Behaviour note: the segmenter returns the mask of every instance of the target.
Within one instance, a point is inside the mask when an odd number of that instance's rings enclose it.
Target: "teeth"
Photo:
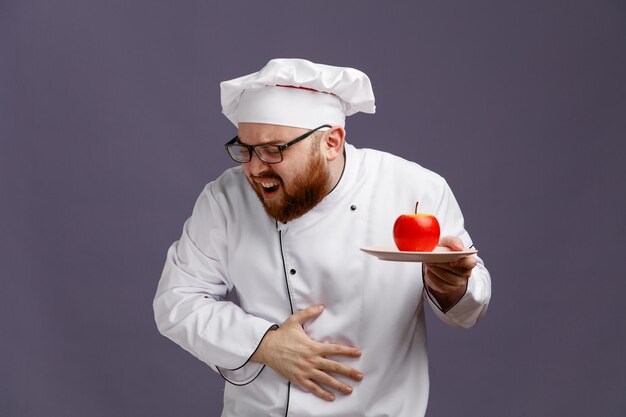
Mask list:
[[[267,188],[267,189],[275,187],[278,184],[274,183],[270,183],[262,182],[260,183],[263,188]]]

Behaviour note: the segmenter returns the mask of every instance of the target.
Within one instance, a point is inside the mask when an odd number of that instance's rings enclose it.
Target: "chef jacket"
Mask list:
[[[226,381],[223,416],[375,416],[412,417],[425,415],[429,387],[424,304],[428,304],[440,319],[453,326],[470,327],[485,314],[490,296],[490,277],[481,259],[473,270],[464,297],[445,312],[424,288],[421,264],[383,261],[360,250],[363,246],[394,246],[392,232],[394,222],[398,215],[413,212],[417,201],[421,212],[434,214],[440,222],[442,236],[451,235],[459,237],[467,248],[473,247],[458,205],[445,179],[418,165],[387,153],[366,149],[357,149],[346,143],[344,171],[336,187],[316,206],[301,217],[284,224],[268,217],[240,166],[230,169],[205,187],[183,229],[181,238],[170,247],[154,301],[155,320],[160,331],[220,374]],[[340,357],[333,358],[361,371],[365,377],[359,383],[341,376],[336,377],[354,387],[351,395],[338,394],[333,402],[325,401],[291,383],[268,367],[249,361],[267,331],[279,325],[292,314],[314,304],[325,304],[322,315],[304,324],[304,331],[315,341],[356,346],[362,350],[362,356],[355,359]],[[238,302],[227,295],[235,290]]]

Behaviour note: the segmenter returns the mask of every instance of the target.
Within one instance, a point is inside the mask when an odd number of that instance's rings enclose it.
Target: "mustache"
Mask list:
[[[278,175],[275,173],[268,171],[269,172],[265,172],[258,175],[250,175],[251,178],[257,180],[261,180],[265,179],[270,180],[275,180],[281,183],[282,183],[282,178]]]

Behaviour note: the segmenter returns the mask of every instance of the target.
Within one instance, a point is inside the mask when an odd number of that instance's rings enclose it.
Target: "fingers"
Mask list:
[[[468,256],[466,256],[458,260],[459,261],[451,262],[449,265],[452,267],[456,267],[468,269],[472,269],[477,265],[477,261],[476,256],[472,255]]]
[[[298,385],[306,391],[307,391],[326,401],[335,401],[335,395],[330,392],[325,390],[319,385],[315,382],[309,379],[308,379],[298,384]]]
[[[317,369],[324,371],[328,373],[340,375],[350,378],[356,381],[361,381],[363,377],[362,373],[356,369],[339,362],[334,361],[327,359],[323,359],[318,363]],[[343,392],[341,388],[333,387],[336,389]]]
[[[477,264],[477,261],[474,255],[464,257],[457,261],[448,263],[428,263],[425,265],[429,268],[434,268],[443,269],[457,275],[462,276],[468,275],[471,271]]]
[[[355,369],[330,360],[324,360],[321,364],[310,372],[307,378],[297,383],[304,389],[325,400],[332,401],[335,399],[335,395],[326,389],[330,389],[345,395],[351,394],[353,390],[351,386],[338,380],[329,374],[338,374],[351,377],[357,381],[362,380],[363,376],[360,372]]]
[[[439,246],[445,246],[449,248],[454,251],[459,251],[464,249],[464,247],[463,243],[461,239],[455,236],[444,236],[442,237],[441,237],[439,242]]]
[[[342,394],[347,395],[351,394],[353,389],[350,385],[341,382],[332,376],[327,373],[317,370],[312,374],[314,374],[312,379],[318,384],[331,389],[337,392],[341,392]]]
[[[324,309],[324,305],[314,305],[308,307],[305,309],[295,313],[288,319],[293,321],[303,326],[306,321],[313,319],[317,317],[322,313]]]
[[[344,356],[354,358],[360,357],[362,352],[358,348],[350,346],[337,344],[323,343],[317,344],[318,354],[323,357],[330,356]]]
[[[323,357],[336,355],[356,358],[361,356],[361,352],[358,348],[351,346],[339,344],[325,343],[321,343],[310,341],[314,343],[313,348],[315,354]],[[286,320],[291,321],[303,326],[306,321],[316,318],[324,311],[324,305],[314,305],[295,313]]]
[[[440,271],[435,270],[431,268],[428,268],[425,275],[425,279],[429,288],[441,293],[447,293],[452,292],[458,289],[459,285],[455,283],[450,282]]]
[[[459,275],[455,273],[452,273],[448,270],[435,265],[428,265],[426,271],[425,276],[428,286],[439,292],[446,293],[453,292],[465,287],[470,274],[469,272],[465,275]]]

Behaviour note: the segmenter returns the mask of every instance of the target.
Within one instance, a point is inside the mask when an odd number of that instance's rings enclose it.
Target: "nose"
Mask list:
[[[245,164],[248,170],[252,175],[257,176],[262,173],[269,169],[269,164],[261,160],[256,153],[257,152],[252,152],[251,160]]]

